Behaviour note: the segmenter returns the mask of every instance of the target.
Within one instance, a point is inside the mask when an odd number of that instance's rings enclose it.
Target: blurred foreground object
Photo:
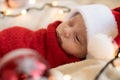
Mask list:
[[[18,49],[10,52],[1,59],[0,64],[0,80],[48,80],[49,76],[50,78],[49,70],[49,66],[47,62],[39,55],[37,54],[39,53],[31,49]]]
[[[13,8],[17,8],[25,6],[27,4],[28,0],[5,0],[5,4],[6,3],[8,7]]]

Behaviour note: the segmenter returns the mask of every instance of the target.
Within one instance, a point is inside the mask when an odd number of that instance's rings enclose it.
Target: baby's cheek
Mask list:
[[[63,50],[68,54],[75,56],[77,55],[79,51],[78,52],[77,48],[69,44],[70,45],[64,46],[62,46]]]

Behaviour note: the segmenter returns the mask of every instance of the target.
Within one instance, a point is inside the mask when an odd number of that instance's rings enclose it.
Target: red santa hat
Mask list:
[[[120,7],[116,8],[112,10],[106,6],[101,4],[92,4],[94,5],[89,5],[79,6],[72,10],[70,14],[69,14],[67,19],[71,18],[73,16],[77,13],[80,13],[82,15],[84,22],[86,26],[88,42],[87,50],[88,50],[87,58],[93,58],[100,59],[109,60],[115,56],[115,52],[116,48],[120,47],[120,33],[119,35],[120,31]],[[117,44],[117,47],[113,42],[114,40]]]
[[[68,16],[69,19],[70,17],[74,16],[75,13],[80,13],[83,17],[83,19],[85,23],[87,31],[87,34],[88,42],[90,38],[95,35],[99,33],[103,33],[107,35],[113,37],[111,38],[115,38],[116,37],[118,33],[118,29],[117,26],[120,27],[120,24],[119,25],[117,24],[118,20],[116,23],[116,18],[114,16],[116,15],[113,15],[112,11],[107,6],[100,4],[91,4],[93,5],[89,5],[79,6],[72,10],[70,14]],[[119,21],[120,23],[120,19],[119,20]]]

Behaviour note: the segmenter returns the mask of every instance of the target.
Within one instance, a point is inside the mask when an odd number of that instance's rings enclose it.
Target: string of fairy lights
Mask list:
[[[117,69],[119,66],[120,68],[120,66],[116,65],[115,66],[115,62],[118,58],[120,61],[120,47],[116,52],[116,54],[114,58],[107,62],[105,66],[101,69],[97,75],[94,80],[99,80],[99,79],[104,72],[109,66],[110,65],[111,65],[115,68]],[[120,70],[119,68],[118,70]],[[117,62],[117,64],[118,64],[118,63]]]
[[[14,14],[8,9],[6,9],[2,11],[0,11],[0,16],[5,17],[16,17],[22,15],[24,15],[28,13],[32,10],[42,11],[43,10],[47,7],[52,8],[56,8],[61,10],[58,12],[62,14],[70,12],[72,10],[70,8],[65,6],[57,5],[57,3],[58,2],[54,1],[50,3],[46,3],[41,7],[31,7],[24,9],[22,9],[19,13],[15,14]],[[30,0],[29,4],[30,3],[31,4],[35,4],[35,0]],[[32,1],[32,2],[31,3],[31,1]]]

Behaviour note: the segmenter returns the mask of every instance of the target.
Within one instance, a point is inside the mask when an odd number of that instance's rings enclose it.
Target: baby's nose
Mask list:
[[[70,38],[71,34],[72,34],[72,30],[69,28],[64,28],[64,37],[69,38]]]

